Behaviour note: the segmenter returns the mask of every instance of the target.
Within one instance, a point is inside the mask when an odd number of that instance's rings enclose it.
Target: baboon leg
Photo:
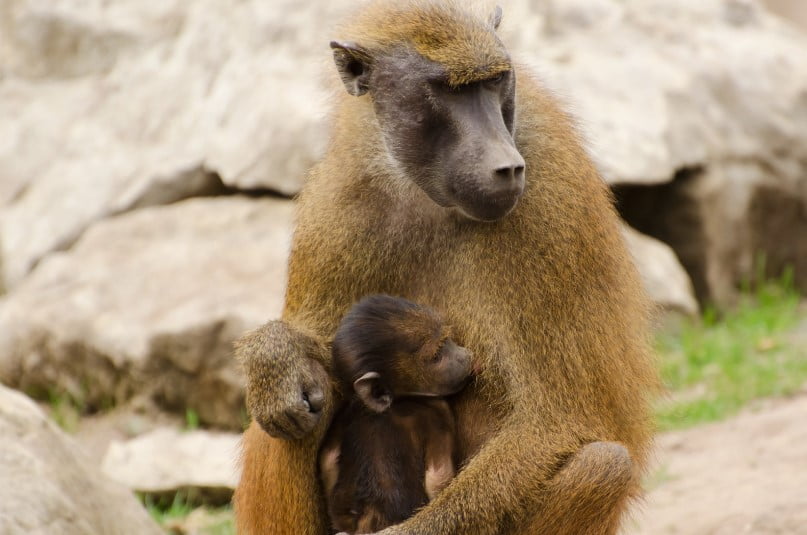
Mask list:
[[[630,497],[638,490],[638,476],[628,451],[623,445],[612,442],[593,442],[581,448],[545,486],[542,506],[525,534],[582,535],[612,535],[616,533]]]

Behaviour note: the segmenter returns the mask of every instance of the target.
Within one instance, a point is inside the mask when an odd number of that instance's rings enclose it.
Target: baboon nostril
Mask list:
[[[512,179],[514,176],[514,171],[513,167],[503,167],[496,169],[495,174],[496,178],[501,179]]]
[[[515,165],[513,166],[509,166],[498,168],[494,173],[496,178],[500,179],[509,180],[520,178],[524,171],[524,165]]]

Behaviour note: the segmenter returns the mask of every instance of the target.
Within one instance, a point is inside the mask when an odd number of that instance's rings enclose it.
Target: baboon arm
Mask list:
[[[327,521],[328,517],[317,479],[317,445],[310,436],[300,442],[273,438],[263,431],[254,421],[244,433],[242,457],[244,469],[233,499],[238,535],[323,535],[328,532]]]
[[[381,531],[378,535],[456,535],[468,533],[479,535],[495,535],[506,525],[524,526],[526,533],[576,534],[581,533],[613,533],[608,525],[616,526],[619,511],[628,495],[633,476],[630,458],[625,447],[615,443],[593,443],[585,446],[551,443],[552,434],[531,427],[506,427],[485,446],[443,491],[421,511],[406,522]],[[540,530],[526,529],[535,519],[546,519]],[[534,444],[544,436],[547,443]]]
[[[237,353],[247,372],[247,401],[253,421],[242,439],[242,475],[233,498],[238,533],[245,535],[323,535],[328,532],[328,517],[319,482],[317,455],[321,441],[329,425],[337,402],[328,374],[330,354],[322,340],[287,321],[272,321],[245,336],[238,344]],[[317,387],[322,395],[318,412],[310,412],[301,401],[307,391],[309,401],[314,401],[312,395]]]

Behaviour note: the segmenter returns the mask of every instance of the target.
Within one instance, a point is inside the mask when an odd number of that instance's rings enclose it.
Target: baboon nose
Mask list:
[[[511,181],[519,181],[522,179],[524,172],[524,165],[511,165],[501,167],[495,170],[494,175],[498,180]]]

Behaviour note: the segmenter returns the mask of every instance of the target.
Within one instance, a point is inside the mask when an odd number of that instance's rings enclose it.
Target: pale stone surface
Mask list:
[[[44,416],[37,406],[22,394],[0,385],[0,489],[0,532],[6,535],[137,535],[161,534],[160,530],[128,489],[103,475],[95,462],[86,455],[71,438],[66,435]]]
[[[69,252],[49,256],[15,291],[0,300],[0,381],[27,388],[63,389],[95,407],[107,400],[120,401],[148,391],[163,405],[172,408],[194,407],[203,422],[238,428],[243,404],[242,378],[232,355],[231,342],[245,331],[279,315],[282,306],[286,264],[291,234],[292,202],[282,200],[224,197],[190,200],[167,206],[141,209],[94,225]]]
[[[330,53],[323,27],[337,9],[321,3],[248,1],[231,4],[210,0],[155,2],[136,0],[101,2],[10,0],[0,3],[0,278],[0,289],[14,287],[47,253],[70,246],[93,221],[143,205],[159,204],[215,190],[221,183],[243,189],[267,188],[287,194],[297,192],[306,170],[322,151],[326,140],[324,83],[319,81]]]
[[[780,16],[789,23],[793,24],[807,31],[807,4],[802,0],[763,0],[763,3],[773,12]]]
[[[698,313],[698,304],[695,298],[691,282],[671,249],[663,243],[643,235],[629,227],[623,225],[623,236],[638,268],[645,287],[650,297],[655,304],[664,309],[677,311],[687,315],[692,315]]]
[[[699,299],[730,305],[741,282],[751,277],[757,252],[765,252],[773,276],[787,263],[795,267],[797,283],[807,289],[807,247],[795,237],[807,230],[807,35],[766,12],[760,3],[747,0],[707,0],[620,2],[613,0],[550,0],[536,4],[521,1],[510,26],[505,12],[504,32],[511,28],[516,50],[536,50],[525,55],[551,86],[569,102],[589,140],[591,150],[609,183],[658,188],[680,176],[688,179],[666,192],[677,199],[648,214],[641,230],[671,245],[694,282]],[[623,208],[630,212],[642,211],[648,198],[639,196]],[[532,19],[519,16],[530,4],[543,6]],[[689,222],[679,217],[681,209],[689,210]]]
[[[102,463],[103,473],[133,490],[148,493],[167,493],[190,489],[200,492],[217,493],[229,496],[239,480],[237,461],[239,450],[240,434],[211,433],[204,431],[181,431],[174,428],[161,428],[125,442],[115,441],[111,443]]]
[[[804,446],[807,440],[807,391],[792,399],[769,402],[757,410],[749,410],[734,419],[685,431],[670,433],[660,437],[658,457],[660,480],[637,509],[635,521],[624,531],[629,534],[670,535],[735,535],[744,534],[767,535],[807,535],[807,497],[804,492],[806,482],[807,450]]]
[[[807,111],[807,37],[770,16],[755,2],[736,0],[619,2],[615,0],[547,0],[541,3],[523,0],[505,11],[503,33],[510,36],[511,48],[535,65],[546,80],[568,99],[575,115],[579,117],[607,179],[612,182],[655,183],[670,181],[678,169],[733,159],[798,159],[807,136],[801,119]]]

